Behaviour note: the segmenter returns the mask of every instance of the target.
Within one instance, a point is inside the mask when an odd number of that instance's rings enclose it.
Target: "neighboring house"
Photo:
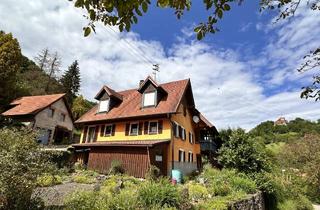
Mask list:
[[[288,123],[288,121],[284,118],[286,117],[280,117],[279,119],[274,122],[275,127],[277,125],[287,125]]]
[[[100,102],[75,122],[82,126],[81,143],[74,145],[77,156],[77,160],[85,164],[90,168],[104,173],[109,171],[113,161],[120,161],[127,174],[139,177],[144,177],[146,172],[151,164],[157,166],[163,175],[170,175],[172,169],[178,169],[187,174],[202,167],[200,144],[200,132],[205,138],[206,132],[201,131],[215,130],[214,126],[202,116],[195,106],[190,80],[186,80],[176,81],[159,85],[151,77],[147,77],[144,81],[140,81],[138,89],[134,89],[117,92],[106,86],[101,89],[95,97]]]
[[[40,131],[39,143],[46,145],[51,144],[59,144],[68,143],[72,137],[72,132],[74,127],[72,114],[64,96],[66,94],[55,94],[51,95],[29,96],[19,98],[10,103],[11,108],[1,114],[5,117],[19,122],[30,128],[37,129]]]

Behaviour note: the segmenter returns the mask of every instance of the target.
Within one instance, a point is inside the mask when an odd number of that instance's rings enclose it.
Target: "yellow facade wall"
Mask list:
[[[196,144],[196,143],[191,144],[189,141],[189,132],[193,133],[193,141],[195,142],[196,138],[195,131],[194,127],[195,125],[192,120],[192,116],[188,109],[186,109],[186,116],[184,116],[183,104],[180,104],[177,113],[172,115],[171,118],[172,121],[176,122],[186,130],[186,140],[183,140],[180,138],[173,137],[174,141],[175,142],[172,142],[171,143],[170,148],[172,148],[172,143],[173,143],[174,146],[174,161],[178,161],[179,159],[179,149],[181,149],[185,151],[185,162],[187,162],[188,158],[188,153],[191,152],[193,153],[193,162],[196,162],[196,155],[201,153],[200,152],[200,144]],[[170,160],[172,160],[172,154],[170,154]]]
[[[99,126],[99,131],[97,138],[97,142],[108,141],[113,141],[142,140],[166,140],[171,139],[171,127],[170,120],[166,118],[161,118],[163,119],[145,120],[125,121],[123,122],[111,123],[116,125],[115,128],[115,135],[113,136],[100,136],[101,131],[100,126],[103,124],[89,125],[92,126]],[[144,134],[144,122],[147,121],[159,121],[157,120],[162,120],[163,122],[162,134]],[[143,128],[142,129],[142,135],[138,135],[132,136],[128,135],[127,137],[125,134],[126,124],[132,122],[142,123]],[[81,136],[81,141],[82,143],[83,135],[83,131],[82,129]]]

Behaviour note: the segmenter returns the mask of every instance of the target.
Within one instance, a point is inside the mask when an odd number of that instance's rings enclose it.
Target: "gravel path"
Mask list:
[[[44,202],[46,206],[59,206],[63,205],[63,201],[66,195],[78,190],[83,190],[88,191],[86,190],[92,191],[94,188],[94,184],[82,184],[70,182],[71,183],[66,183],[49,187],[37,188],[34,193],[33,195],[35,196],[39,196]]]

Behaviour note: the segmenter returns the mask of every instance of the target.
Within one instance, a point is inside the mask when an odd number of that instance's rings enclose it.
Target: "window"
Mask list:
[[[189,154],[188,157],[188,162],[193,162],[193,153],[191,151],[187,154]]]
[[[106,125],[104,131],[104,136],[111,136],[112,134],[112,130],[113,126],[111,125]]]
[[[48,111],[48,117],[53,118],[54,114],[54,110],[55,111],[53,108],[49,108]]]
[[[179,162],[185,162],[185,151],[184,151],[180,149],[179,152]]]
[[[194,143],[193,136],[193,135],[190,131],[189,134],[189,141],[192,145]]]
[[[60,121],[64,122],[66,117],[67,116],[63,113],[61,113],[60,116]]]
[[[109,100],[102,100],[104,101],[100,101],[99,104],[99,112],[108,112],[109,110]]]
[[[175,121],[173,124],[173,128],[174,136],[178,138],[179,136],[179,126]]]
[[[143,106],[145,107],[149,106],[153,106],[155,105],[156,97],[156,92],[151,92],[147,93],[144,93],[143,102]]]
[[[185,128],[181,127],[181,137],[184,141],[186,138],[186,132]]]
[[[88,133],[86,141],[88,143],[93,142],[95,137],[95,133],[96,127],[94,126],[90,126],[88,130]]]
[[[130,124],[130,135],[138,135],[139,126],[138,123],[134,123]]]
[[[158,132],[158,122],[149,122],[149,131],[148,129],[149,133],[150,134],[157,134]]]

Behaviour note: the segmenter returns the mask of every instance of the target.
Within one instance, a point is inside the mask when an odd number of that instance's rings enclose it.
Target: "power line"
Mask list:
[[[134,51],[145,61],[149,63],[153,66],[156,65],[156,62],[155,62],[151,59],[146,56],[145,54],[146,53],[142,51],[139,47],[135,46],[129,42],[125,39],[120,39],[122,40],[126,43],[128,47],[129,47]],[[108,25],[108,26],[111,30],[111,31],[117,35],[117,33],[112,27]]]
[[[131,50],[129,50],[126,48],[125,47],[125,46],[120,44],[120,45],[123,49],[128,51],[133,57],[137,57],[138,55],[138,57],[141,55],[136,52]],[[118,37],[116,36],[108,30],[106,30],[107,32],[108,33],[113,37],[115,41],[118,41]],[[148,66],[144,61],[143,64],[147,66],[149,68],[150,68],[149,64]]]

